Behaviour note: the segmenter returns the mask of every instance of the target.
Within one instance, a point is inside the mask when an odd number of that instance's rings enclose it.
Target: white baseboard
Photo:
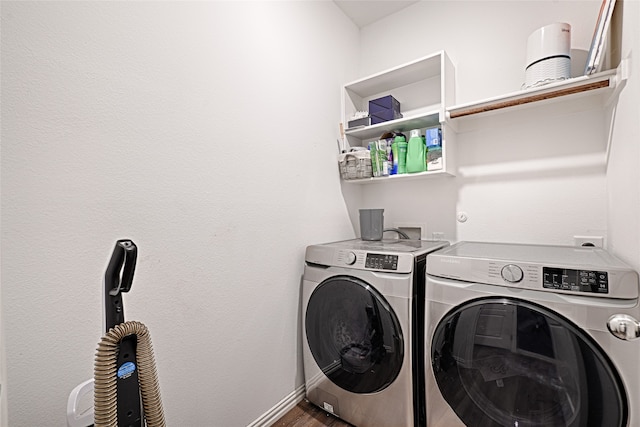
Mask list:
[[[305,397],[305,385],[303,384],[296,389],[284,398],[273,407],[246,427],[270,427],[276,421],[293,408]]]

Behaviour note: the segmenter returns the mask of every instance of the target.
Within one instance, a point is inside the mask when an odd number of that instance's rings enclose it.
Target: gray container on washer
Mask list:
[[[384,209],[359,209],[360,219],[360,227],[361,239],[371,241],[382,240],[384,223]]]

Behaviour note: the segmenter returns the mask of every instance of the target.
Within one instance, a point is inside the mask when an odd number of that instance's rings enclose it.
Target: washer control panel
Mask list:
[[[612,286],[616,279],[615,274],[609,271],[585,269],[574,269],[556,266],[552,267],[527,263],[508,263],[491,260],[466,260],[462,265],[456,258],[438,258],[436,253],[432,260],[432,264],[427,263],[427,267],[437,267],[439,276],[463,280],[472,280],[484,283],[531,289],[545,289],[551,291],[565,291],[583,294],[596,294],[602,296],[611,296]]]
[[[543,245],[535,245],[471,242],[459,242],[453,245],[431,253],[427,256],[426,273],[430,276],[481,284],[503,286],[511,288],[531,290],[562,294],[570,294],[588,297],[626,299],[636,299],[640,296],[639,277],[635,270],[601,248]]]
[[[365,263],[365,268],[369,268],[379,270],[392,270],[394,271],[398,269],[398,255],[385,254],[367,253]]]
[[[561,268],[543,267],[543,288],[573,291],[603,294],[609,293],[608,273],[601,271],[565,269]]]

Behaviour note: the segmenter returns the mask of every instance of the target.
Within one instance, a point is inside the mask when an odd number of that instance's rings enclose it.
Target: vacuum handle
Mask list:
[[[137,246],[130,240],[118,240],[113,251],[112,256],[105,272],[105,320],[106,332],[116,325],[124,322],[124,308],[121,293],[127,292],[131,289],[137,256]]]

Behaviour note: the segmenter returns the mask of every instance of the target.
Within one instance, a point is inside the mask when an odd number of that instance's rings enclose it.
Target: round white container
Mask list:
[[[571,74],[571,59],[570,55],[571,43],[571,26],[567,23],[554,23],[538,29],[529,36],[527,44],[527,50],[525,76],[525,88],[533,87],[556,81],[570,78]]]

